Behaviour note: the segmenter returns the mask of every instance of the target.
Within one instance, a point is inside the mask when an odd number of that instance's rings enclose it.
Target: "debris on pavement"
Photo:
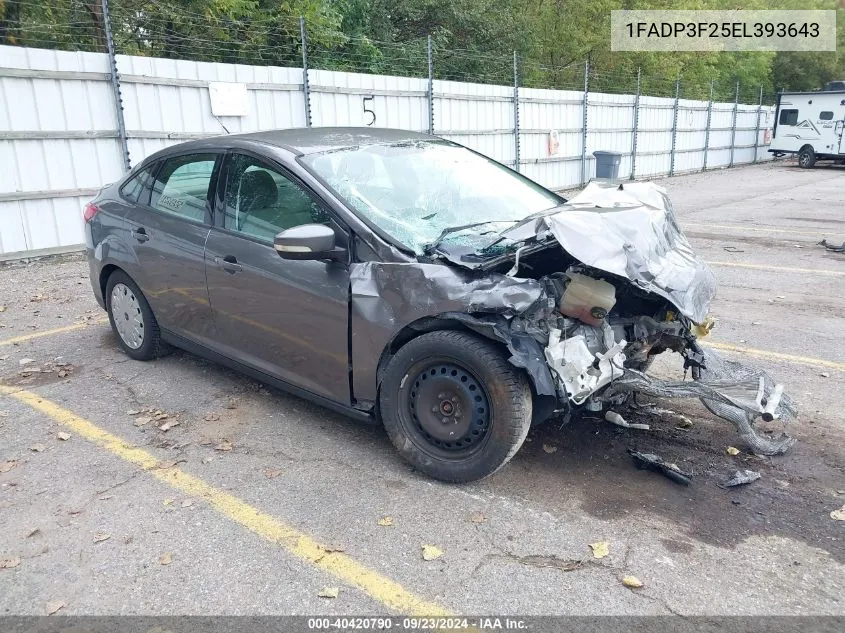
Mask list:
[[[734,472],[730,479],[723,483],[717,484],[719,487],[728,488],[748,484],[756,481],[761,478],[761,474],[757,471],[747,470],[738,470]]]
[[[192,506],[193,506],[193,500],[189,499],[185,499],[180,504],[182,508],[188,508]]]
[[[266,468],[263,472],[265,477],[269,479],[273,479],[281,475],[283,471],[280,469],[276,469]]]
[[[46,450],[46,446],[41,443],[37,443],[29,447],[30,452],[31,451],[40,453]]]
[[[637,577],[633,576],[624,576],[622,579],[622,584],[630,588],[639,588],[643,587],[643,583]]]
[[[834,244],[830,243],[825,239],[822,239],[817,245],[823,246],[825,248],[834,252],[845,253],[845,242],[838,246]]]
[[[325,587],[317,593],[318,597],[325,598],[333,599],[338,597],[339,593],[339,587]]]
[[[427,561],[431,561],[439,558],[445,553],[440,549],[433,545],[422,544],[422,556],[423,560]]]
[[[9,460],[11,461],[0,462],[0,473],[4,473],[8,472],[18,464],[15,460]]]
[[[0,558],[0,569],[7,569],[14,568],[19,566],[21,561],[20,557],[15,556],[11,557]]]
[[[58,599],[60,600],[53,600],[46,603],[45,610],[48,616],[54,614],[66,606],[66,601]]]
[[[219,443],[214,447],[214,450],[224,452],[228,452],[233,449],[233,445],[230,439],[221,439]]]
[[[172,555],[169,551],[164,553],[158,557],[158,562],[162,565],[169,565],[172,561]]]
[[[158,427],[159,431],[165,432],[169,431],[173,427],[180,425],[179,420],[175,419],[168,419],[165,423]]]
[[[642,453],[628,448],[628,452],[634,460],[635,464],[638,469],[652,470],[660,473],[678,483],[684,485],[689,485],[691,482],[692,475],[683,471],[675,464],[666,462],[664,459],[657,455],[649,453]]]
[[[726,453],[731,456],[735,456],[739,454],[740,452],[738,449],[732,446],[728,446],[726,449]]]
[[[103,542],[111,538],[111,534],[103,532],[96,532],[93,538],[93,543],[98,543]]]
[[[548,454],[552,454],[556,452],[558,450],[556,446],[544,443],[542,446],[543,451]]]
[[[62,441],[68,441],[71,437],[70,433],[65,432],[61,431],[57,433],[57,439],[58,439]]]
[[[477,511],[470,514],[470,522],[478,524],[486,522],[487,518],[482,512]]]
[[[626,428],[646,430],[650,430],[650,426],[648,424],[632,423],[627,422],[621,415],[613,411],[607,411],[604,417],[605,420],[615,425]]]
[[[845,521],[845,504],[839,509],[831,511],[830,517],[835,520]]]
[[[384,527],[388,527],[393,526],[393,518],[390,516],[385,516],[378,520],[377,523],[380,526]]]
[[[609,555],[609,542],[605,541],[590,544],[589,546],[592,551],[594,559],[600,559],[605,557]]]

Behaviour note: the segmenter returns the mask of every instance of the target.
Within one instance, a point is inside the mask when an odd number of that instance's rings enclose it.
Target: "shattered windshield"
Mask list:
[[[414,141],[388,145],[373,145],[314,154],[303,157],[303,162],[322,178],[361,216],[418,254],[422,254],[426,246],[438,241],[462,243],[477,240],[480,235],[493,235],[530,215],[555,207],[564,201],[557,195],[480,155],[448,141]],[[452,232],[455,227],[467,227]]]

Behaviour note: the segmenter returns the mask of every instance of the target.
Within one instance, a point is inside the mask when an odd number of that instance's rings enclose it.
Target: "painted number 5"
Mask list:
[[[369,101],[374,101],[374,96],[368,96],[363,98],[363,110],[365,114],[369,114],[372,118],[365,124],[368,126],[372,126],[376,121],[376,116],[375,112],[367,107]]]

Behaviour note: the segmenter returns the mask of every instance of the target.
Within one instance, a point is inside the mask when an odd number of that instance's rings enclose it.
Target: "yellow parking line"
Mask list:
[[[724,225],[708,224],[692,222],[681,222],[682,227],[688,226],[695,227],[721,229],[756,232],[768,232],[792,234],[812,237],[817,238],[823,235],[824,231],[811,232],[788,229],[784,229],[773,227],[751,227],[739,225]]]
[[[707,341],[700,341],[704,346],[723,351],[732,352],[774,360],[778,360],[815,367],[823,367],[837,370],[845,372],[845,363],[836,362],[817,358],[793,355],[774,352],[725,343],[719,343]]]
[[[0,340],[0,346],[18,344],[30,340],[82,329],[91,325],[100,324],[108,322],[108,317],[74,324],[57,328]]]
[[[421,616],[447,616],[452,614],[445,607],[417,596],[386,576],[366,567],[346,554],[326,548],[309,535],[230,494],[216,488],[202,480],[175,467],[158,468],[159,460],[148,452],[100,428],[91,422],[32,392],[0,385],[0,393],[13,397],[71,429],[78,435],[107,450],[116,456],[139,467],[160,481],[185,494],[204,499],[213,509],[256,534],[279,546],[292,555],[312,564],[341,581],[359,589],[388,608],[400,613]]]
[[[810,274],[833,275],[841,275],[845,276],[845,270],[839,271],[823,269],[812,269],[789,267],[783,267],[767,265],[734,262],[714,261],[707,261],[707,265],[715,266],[734,267],[772,271],[779,272],[789,272]]]

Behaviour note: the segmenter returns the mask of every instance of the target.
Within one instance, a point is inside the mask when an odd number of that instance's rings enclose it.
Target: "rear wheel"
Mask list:
[[[110,323],[122,350],[134,360],[149,360],[161,355],[167,351],[167,346],[161,339],[159,326],[143,294],[131,278],[123,272],[118,270],[112,273],[107,281],[105,297]]]
[[[468,482],[488,476],[506,464],[521,446],[530,427],[532,414],[532,394],[525,375],[508,362],[501,350],[489,341],[463,332],[439,331],[422,335],[403,346],[389,363],[380,390],[380,409],[383,423],[392,442],[402,456],[419,470],[437,479],[453,482]]]
[[[816,157],[814,150],[811,146],[805,146],[799,151],[798,160],[799,167],[807,169],[813,167],[816,161]]]

